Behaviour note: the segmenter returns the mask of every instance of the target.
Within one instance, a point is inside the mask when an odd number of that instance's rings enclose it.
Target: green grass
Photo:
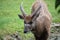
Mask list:
[[[23,20],[20,20],[18,16],[18,14],[21,14],[20,9],[20,2],[21,4],[22,0],[0,0],[0,36],[4,35],[2,36],[4,36],[8,34],[12,34],[16,32],[17,31],[19,31],[20,35],[24,38],[22,39],[28,40],[30,36],[31,38],[33,36],[31,33],[27,34],[24,34],[23,31],[24,29]],[[24,1],[26,0],[23,1],[24,3],[23,5],[27,13],[30,13],[31,9],[30,11],[31,4],[34,2],[31,0],[30,2],[27,0],[26,1],[26,2]],[[30,5],[27,5],[28,4]],[[29,11],[28,12],[28,10],[29,10]],[[31,36],[31,35],[32,35],[32,36]]]
[[[18,14],[21,14],[20,8],[20,4],[22,1],[22,0],[0,0],[0,35],[10,34],[15,32],[16,31],[20,31],[19,34],[20,32],[21,36],[25,38],[26,36],[26,40],[28,40],[28,38],[34,36],[32,35],[31,34],[31,33],[25,35],[23,32],[24,29],[23,20],[19,19]],[[57,9],[56,11],[55,8],[55,0],[46,0],[46,2],[48,6],[49,10],[52,15],[53,18],[52,19],[53,22],[60,22],[60,12],[59,15],[57,11],[58,11],[59,8],[60,10],[60,5]],[[27,14],[30,14],[31,13],[31,9],[32,3],[35,1],[33,0],[23,0],[23,4],[23,6]]]

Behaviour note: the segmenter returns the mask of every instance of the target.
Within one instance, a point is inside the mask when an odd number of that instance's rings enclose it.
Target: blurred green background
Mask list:
[[[21,14],[20,8],[20,4],[22,1],[22,0],[0,0],[0,35],[4,35],[14,33],[15,31],[19,31],[20,34],[22,34],[20,35],[24,37],[24,34],[23,32],[24,28],[23,20],[19,19],[18,14]],[[56,10],[55,7],[55,0],[45,0],[46,4],[47,2],[48,8],[49,10],[52,15],[52,22],[54,22],[59,23],[60,21],[60,13],[58,13],[59,8],[60,10],[60,5]],[[28,14],[32,13],[31,12],[31,7],[33,3],[35,0],[23,0],[23,4],[23,6],[25,10],[27,13]],[[25,34],[28,36],[25,36],[26,38],[31,37],[32,37],[30,32],[29,34]]]

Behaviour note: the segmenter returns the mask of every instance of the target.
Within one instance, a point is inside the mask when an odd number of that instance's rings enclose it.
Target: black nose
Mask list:
[[[27,31],[24,31],[24,33],[27,33]]]

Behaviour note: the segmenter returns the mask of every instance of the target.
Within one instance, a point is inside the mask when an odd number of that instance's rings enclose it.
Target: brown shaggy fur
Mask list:
[[[47,40],[49,36],[50,30],[51,18],[52,18],[49,11],[48,12],[48,8],[45,2],[43,1],[45,0],[36,0],[36,2],[32,5],[32,9],[31,13],[33,13],[31,15],[27,15],[25,14],[23,9],[21,5],[20,8],[20,9],[23,15],[17,15],[21,18],[19,19],[24,19],[24,33],[27,33],[28,31],[32,31],[32,32],[34,35],[36,39],[37,40]]]
[[[35,11],[38,6],[41,6],[41,9],[38,11],[40,12],[39,16],[36,20],[35,22],[36,22],[35,26],[36,24],[35,29],[32,30],[33,33],[36,39],[37,40],[47,40],[50,32],[50,28],[51,20],[51,16],[48,10],[46,3],[42,0],[35,0],[37,1],[33,4],[32,9],[32,13]]]

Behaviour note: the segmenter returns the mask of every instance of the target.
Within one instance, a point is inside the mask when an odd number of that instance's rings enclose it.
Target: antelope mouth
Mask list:
[[[24,33],[27,33],[29,31],[24,31]]]

